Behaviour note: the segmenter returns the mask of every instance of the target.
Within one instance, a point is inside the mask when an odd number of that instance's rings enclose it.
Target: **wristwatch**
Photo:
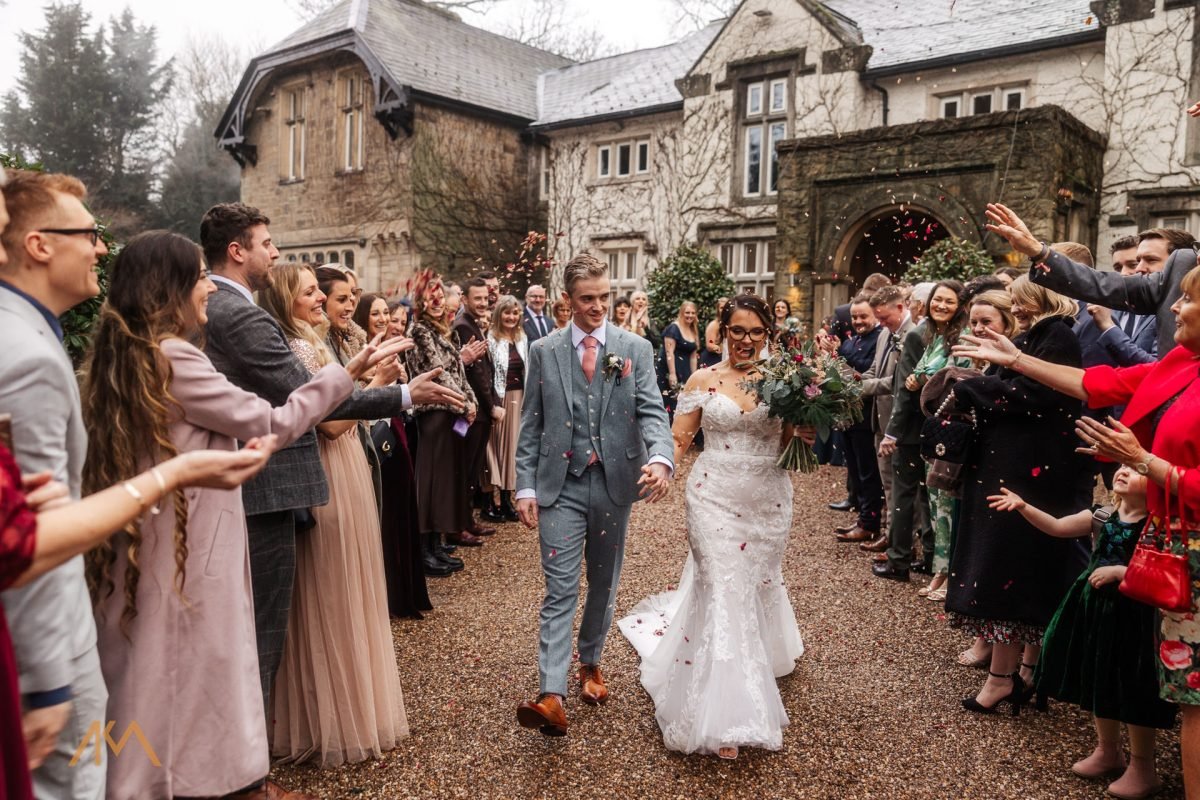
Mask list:
[[[1042,263],[1049,254],[1050,248],[1046,242],[1041,242],[1041,251],[1036,255],[1030,257],[1031,262],[1034,264]]]
[[[1151,462],[1157,457],[1152,453],[1147,453],[1146,457],[1142,460],[1131,466],[1141,475],[1148,475]]]

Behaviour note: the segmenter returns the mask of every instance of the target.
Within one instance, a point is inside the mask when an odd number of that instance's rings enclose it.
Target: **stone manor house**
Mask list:
[[[369,289],[393,287],[422,265],[464,273],[476,260],[516,246],[527,229],[547,230],[557,259],[586,250],[607,258],[619,295],[640,287],[658,261],[683,242],[698,242],[716,254],[741,290],[790,299],[807,315],[822,316],[872,270],[898,274],[931,243],[950,234],[983,244],[1000,263],[1018,263],[1001,241],[983,231],[983,206],[991,199],[1011,204],[1043,238],[1084,241],[1103,259],[1112,240],[1152,225],[1200,229],[1200,126],[1183,109],[1200,96],[1200,21],[1194,1],[1169,0],[743,0],[729,17],[668,45],[579,64],[476,28],[416,0],[344,0],[251,61],[216,133],[220,143],[242,166],[242,199],[265,210],[285,259],[351,264]]]

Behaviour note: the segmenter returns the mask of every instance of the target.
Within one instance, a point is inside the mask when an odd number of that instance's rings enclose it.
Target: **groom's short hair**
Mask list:
[[[607,265],[591,254],[584,253],[575,256],[565,265],[563,277],[565,290],[568,295],[572,295],[575,284],[581,280],[591,278],[598,278],[606,276],[608,271]]]

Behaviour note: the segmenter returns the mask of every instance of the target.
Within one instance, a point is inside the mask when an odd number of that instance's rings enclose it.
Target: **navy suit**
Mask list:
[[[868,397],[864,399],[864,419],[843,431],[849,487],[858,510],[857,526],[876,534],[880,531],[881,517],[884,500],[884,490],[875,451],[875,438],[871,425],[873,415],[872,398]],[[857,373],[864,374],[871,370],[875,360],[878,338],[883,328],[879,326],[864,335],[854,334],[839,347],[839,353]]]
[[[528,307],[525,307],[523,314],[523,326],[527,339],[530,344],[554,330],[554,324],[550,318],[546,315],[544,309],[541,319],[544,330],[539,330],[538,326],[538,322]]]

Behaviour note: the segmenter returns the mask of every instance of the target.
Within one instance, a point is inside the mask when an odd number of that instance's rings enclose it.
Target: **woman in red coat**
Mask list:
[[[1200,398],[1200,279],[1200,266],[1191,270],[1181,281],[1182,296],[1171,309],[1176,315],[1175,348],[1159,362],[1124,368],[1100,366],[1084,370],[1046,362],[1024,355],[1002,336],[989,333],[982,338],[966,337],[953,354],[983,359],[1019,372],[1054,389],[1087,401],[1094,409],[1118,404],[1126,407],[1120,422],[1113,420],[1109,426],[1085,417],[1077,421],[1077,432],[1087,446],[1083,451],[1132,467],[1148,478],[1147,503],[1152,525],[1168,514],[1165,488],[1170,480],[1171,514],[1179,514],[1177,502],[1183,503],[1188,542],[1173,541],[1175,552],[1188,554],[1192,586],[1192,606],[1189,613],[1160,612],[1158,663],[1162,698],[1180,704],[1183,711],[1181,750],[1187,800],[1200,800],[1200,532]]]

